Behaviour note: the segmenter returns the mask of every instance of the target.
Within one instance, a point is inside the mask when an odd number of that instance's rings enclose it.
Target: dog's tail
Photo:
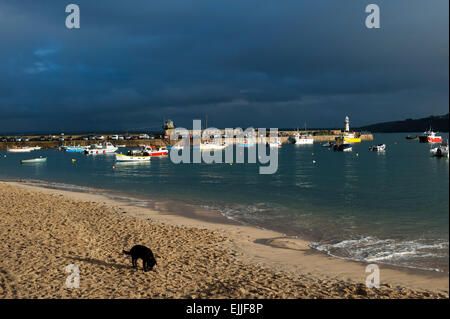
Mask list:
[[[128,251],[123,250],[123,253],[127,255],[131,255],[131,253],[132,252]]]

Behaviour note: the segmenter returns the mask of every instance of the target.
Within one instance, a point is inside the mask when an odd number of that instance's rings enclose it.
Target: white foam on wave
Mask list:
[[[388,239],[381,239],[374,236],[362,236],[360,237],[336,241],[314,242],[310,245],[312,248],[325,253],[333,257],[365,262],[376,262],[398,266],[434,271],[446,271],[445,260],[448,260],[449,253],[448,252],[449,245],[448,240],[440,239],[424,239],[410,240]],[[274,225],[278,222],[286,219],[286,207],[282,207],[261,202],[263,203],[246,204],[237,204],[224,206],[208,205],[203,207],[217,211],[228,219],[251,224],[260,228],[265,224],[270,224]],[[441,269],[432,266],[437,265],[443,265]],[[295,217],[299,218],[299,214]]]
[[[282,212],[285,208],[278,205],[270,205],[267,203],[256,203],[247,205],[243,204],[239,205],[238,204],[227,206],[205,205],[201,205],[202,209],[203,208],[214,210],[218,212],[225,217],[234,220],[244,221],[248,221],[252,220],[261,222],[267,219],[271,220],[286,217]]]
[[[315,242],[311,244],[311,248],[318,250],[334,257],[366,262],[381,262],[394,265],[435,271],[442,271],[441,269],[422,266],[421,261],[433,259],[448,259],[448,251],[449,245],[448,241],[436,239],[434,240],[406,240],[380,239],[369,236],[353,239],[345,240],[333,243],[319,243]]]

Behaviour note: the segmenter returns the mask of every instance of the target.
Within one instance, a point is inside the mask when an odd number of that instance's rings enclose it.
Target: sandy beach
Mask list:
[[[145,207],[115,200],[103,195],[44,188],[12,182],[0,184],[0,298],[448,298],[448,274],[380,266],[381,287],[370,289],[365,286],[366,275],[365,264],[330,257],[309,248],[309,241],[288,238],[279,233],[235,223],[207,211],[173,212],[168,204],[159,203],[153,207]],[[122,253],[123,249],[128,250],[137,243],[152,248],[158,263],[153,271],[143,272],[140,260],[138,269],[131,268],[131,259]],[[80,269],[80,288],[66,288],[66,266],[75,263]]]

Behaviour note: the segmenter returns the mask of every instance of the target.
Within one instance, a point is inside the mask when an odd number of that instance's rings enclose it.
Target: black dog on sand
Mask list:
[[[137,261],[139,258],[143,260],[143,267],[144,271],[152,270],[155,264],[156,265],[157,264],[156,260],[151,250],[151,249],[141,245],[136,245],[132,247],[130,251],[127,251],[123,250],[123,254],[131,255],[132,259],[132,263],[133,267],[138,267],[137,265]]]

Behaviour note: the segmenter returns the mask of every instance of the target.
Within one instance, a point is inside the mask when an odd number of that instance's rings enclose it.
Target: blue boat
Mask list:
[[[69,152],[83,152],[86,148],[79,146],[80,147],[72,146],[67,146],[63,148],[64,151]]]
[[[239,143],[238,146],[241,147],[252,147],[256,145],[253,143]]]
[[[250,135],[245,135],[243,140],[239,143],[236,144],[240,147],[246,147],[246,148],[255,146],[255,138],[254,136],[249,134]]]

